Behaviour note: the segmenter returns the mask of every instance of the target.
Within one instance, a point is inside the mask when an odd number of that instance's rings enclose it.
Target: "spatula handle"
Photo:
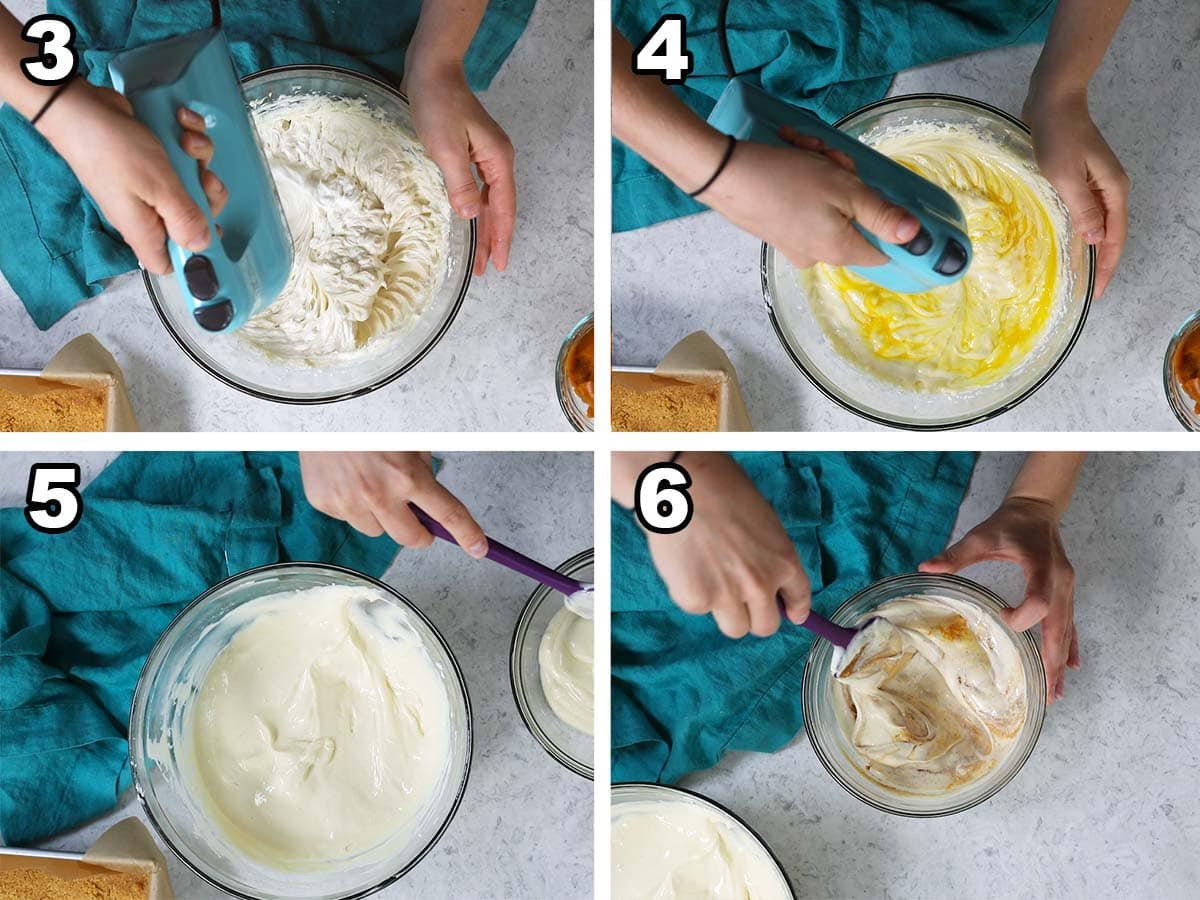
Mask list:
[[[856,634],[856,630],[843,627],[835,624],[811,609],[808,616],[801,626],[839,647],[846,648]],[[777,604],[781,615],[786,621],[787,617],[786,610],[782,597],[777,595]]]

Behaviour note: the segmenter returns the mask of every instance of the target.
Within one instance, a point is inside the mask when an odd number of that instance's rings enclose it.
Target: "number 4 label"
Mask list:
[[[24,515],[29,524],[38,531],[50,534],[59,534],[71,530],[78,522],[83,512],[83,502],[78,490],[81,479],[80,468],[77,464],[54,463],[50,464],[36,464],[31,467]]]
[[[642,526],[650,531],[661,534],[676,534],[688,525],[693,513],[693,502],[686,489],[693,485],[689,473],[676,463],[660,463],[647,468],[639,475],[635,488],[635,514]]]
[[[647,36],[635,50],[632,67],[635,74],[657,74],[665,84],[682,84],[693,69],[693,54],[686,49],[686,17],[678,14],[667,14],[662,16]]]

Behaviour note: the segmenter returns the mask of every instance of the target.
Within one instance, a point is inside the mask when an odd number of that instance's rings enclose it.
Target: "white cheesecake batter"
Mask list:
[[[697,804],[681,801],[639,801],[614,804],[611,832],[611,896],[623,900],[781,900],[790,900],[792,895],[778,873],[772,859],[754,839],[731,818]]]
[[[317,867],[376,848],[413,826],[447,771],[451,737],[449,694],[443,677],[405,611],[372,589],[330,586],[273,595],[249,603],[230,614],[248,619],[211,663],[194,699],[184,756],[195,770],[186,773],[226,838],[249,855],[282,869]]]
[[[539,675],[543,692],[554,714],[567,725],[589,735],[594,734],[594,695],[593,680],[594,658],[594,623],[563,606],[551,619],[539,645]]]
[[[940,596],[916,595],[888,601],[869,615],[880,617],[848,648],[833,688],[834,710],[841,729],[860,756],[860,768],[880,785],[903,793],[941,795],[978,780],[1007,757],[1027,715],[1025,676],[1017,646],[997,618],[964,601]]]
[[[238,335],[269,355],[308,365],[324,365],[388,342],[412,328],[442,284],[448,247],[451,210],[440,172],[416,139],[360,100],[347,100],[314,93],[279,98],[253,107],[254,122],[271,170],[293,241],[295,260],[287,285],[276,302],[248,322]]]
[[[921,124],[865,136],[867,144],[949,191],[962,208],[974,255],[967,273],[955,283],[916,295],[891,292],[844,268],[820,264],[801,273],[801,281],[819,323],[838,353],[875,377],[919,392],[956,392],[993,383],[1017,368],[1039,342],[1063,301],[1071,277],[1064,263],[1070,231],[1065,207],[1033,163],[969,128]]]

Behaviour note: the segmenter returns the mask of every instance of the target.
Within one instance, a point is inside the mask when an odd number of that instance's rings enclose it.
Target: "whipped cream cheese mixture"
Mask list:
[[[969,603],[949,597],[914,595],[886,602],[868,615],[880,617],[848,649],[833,684],[834,711],[841,729],[861,758],[859,767],[878,784],[901,793],[940,795],[978,780],[1006,758],[1026,719],[1026,679],[1017,647],[998,620]]]
[[[567,725],[588,735],[594,734],[594,691],[593,686],[594,630],[593,621],[578,615],[564,606],[551,619],[539,645],[539,677],[544,694],[554,714]]]
[[[248,603],[230,615],[247,619],[203,675],[195,698],[184,756],[192,771],[185,773],[226,838],[246,854],[282,869],[312,867],[374,849],[415,825],[447,769],[451,743],[451,713],[447,685],[406,612],[370,588],[328,586],[272,595]]]
[[[844,268],[819,263],[800,275],[818,321],[838,353],[876,378],[921,392],[956,392],[993,383],[1016,369],[1041,339],[1069,285],[1066,241],[1070,233],[1066,211],[1054,191],[1033,165],[1012,150],[963,127],[914,125],[866,136],[868,144],[948,191],[962,207],[974,255],[967,273],[955,283],[915,295],[891,292]]]
[[[270,166],[294,246],[294,266],[280,298],[241,328],[240,337],[272,357],[314,366],[344,361],[344,357],[387,342],[411,330],[441,286],[448,249],[451,210],[440,172],[416,139],[362,101],[301,93],[254,105],[252,111],[259,138]]]
[[[746,832],[731,819],[715,811],[685,801],[642,801],[614,804],[611,834],[611,895],[626,900],[788,900],[792,897],[776,870],[773,860]]]

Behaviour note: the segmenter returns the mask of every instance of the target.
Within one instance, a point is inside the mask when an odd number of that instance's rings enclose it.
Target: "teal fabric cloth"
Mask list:
[[[830,123],[885,95],[895,73],[943,59],[1014,44],[1044,40],[1055,0],[911,0],[730,0],[727,21],[727,33],[734,70],[774,96],[808,108]],[[675,92],[698,114],[707,118],[729,77],[719,48],[718,0],[614,0],[614,25],[636,46],[664,13],[684,14],[687,22],[687,48],[693,55],[694,70]],[[705,210],[630,149],[613,140],[613,230],[619,233]]]
[[[136,268],[136,257],[104,219],[64,162],[18,113],[7,107],[0,110],[0,250],[0,268],[39,328],[46,330],[80,302],[101,292],[105,280]],[[417,20],[419,1],[380,4],[375,0],[340,0],[336,3],[302,0],[281,4],[272,0],[223,0],[223,23],[240,76],[268,67],[291,64],[327,64],[350,68],[397,85],[402,78],[405,52]],[[106,69],[110,58],[122,50],[211,25],[209,0],[49,0],[48,9],[69,19],[77,26],[77,47],[82,49],[83,72],[91,83],[112,85]],[[535,0],[491,0],[465,61],[472,90],[487,88],[526,26]]]
[[[10,845],[29,844],[111,809],[127,755],[127,725],[134,686],[149,648],[184,605],[221,580],[257,565],[291,561],[324,561],[379,577],[398,549],[388,537],[369,538],[313,509],[304,498],[297,455],[266,453],[123,453],[83,491],[84,514],[72,531],[57,535],[42,534],[27,524],[20,508],[0,509],[0,832]]]
[[[612,505],[612,732],[612,781],[678,782],[685,774],[711,768],[728,750],[774,751],[786,745],[801,729],[800,686],[811,633],[786,621],[771,638],[726,639],[710,617],[684,614],[672,603],[652,563],[645,538],[630,512]],[[972,453],[747,453],[734,456],[773,507],[796,546],[812,585],[814,610],[828,615],[857,591],[884,577],[907,572],[945,547],[975,464]]]

